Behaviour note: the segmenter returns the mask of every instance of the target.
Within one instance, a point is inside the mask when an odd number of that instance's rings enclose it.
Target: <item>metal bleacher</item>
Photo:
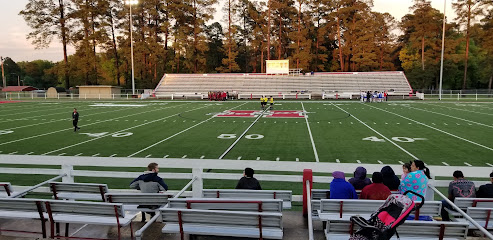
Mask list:
[[[361,91],[387,91],[397,94],[407,94],[412,89],[404,73],[395,71],[396,72],[345,72],[323,73],[315,73],[312,75],[299,75],[295,76],[285,75],[245,74],[166,74],[158,85],[155,90],[155,95],[178,94],[206,94],[210,91],[223,91],[236,92],[242,94],[269,93],[282,93],[305,92],[320,95],[326,92],[345,92],[358,94]]]

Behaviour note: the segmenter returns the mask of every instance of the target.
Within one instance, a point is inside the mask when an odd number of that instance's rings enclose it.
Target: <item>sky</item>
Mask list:
[[[0,11],[0,56],[12,58],[15,62],[24,61],[31,61],[40,59],[54,61],[61,61],[63,58],[63,52],[60,43],[55,39],[52,43],[49,48],[37,50],[26,38],[31,29],[27,25],[23,18],[17,14],[25,7],[29,0],[0,0],[4,2]],[[374,11],[382,12],[388,12],[399,21],[405,14],[409,13],[409,7],[413,4],[413,0],[374,0]],[[431,0],[433,7],[443,12],[443,8],[444,0]],[[453,19],[454,15],[450,1],[446,1],[448,5],[446,11],[447,19]],[[221,14],[216,13],[214,21],[221,21]],[[70,47],[69,54],[73,53],[74,49]],[[219,6],[215,9],[221,9]],[[222,3],[224,0],[220,0]]]

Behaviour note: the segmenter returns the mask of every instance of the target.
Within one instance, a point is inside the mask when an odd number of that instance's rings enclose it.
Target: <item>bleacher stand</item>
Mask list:
[[[185,97],[192,97],[198,94],[207,96],[208,92],[215,91],[236,92],[241,95],[245,95],[254,94],[255,96],[262,95],[292,94],[291,98],[299,95],[291,93],[309,93],[321,96],[325,93],[328,94],[338,92],[339,95],[348,97],[354,95],[359,95],[361,91],[390,91],[391,94],[406,94],[412,90],[406,77],[403,72],[346,72],[344,73],[315,73],[311,75],[287,76],[281,76],[261,74],[166,74],[156,88],[155,93],[156,96],[170,96],[170,94],[174,94]]]

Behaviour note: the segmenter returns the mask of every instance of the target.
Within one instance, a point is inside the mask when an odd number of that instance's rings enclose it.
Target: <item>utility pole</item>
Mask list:
[[[3,88],[6,88],[6,81],[4,71],[4,58],[2,57],[0,57],[0,60],[2,72]]]

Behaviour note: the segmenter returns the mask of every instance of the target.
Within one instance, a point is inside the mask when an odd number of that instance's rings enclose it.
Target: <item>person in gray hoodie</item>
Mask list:
[[[159,171],[159,167],[157,163],[150,163],[147,168],[148,171],[136,178],[131,182],[130,187],[131,188],[140,190],[143,193],[157,193],[161,191],[166,191],[168,190],[168,186],[166,184],[163,180],[163,179],[158,176],[157,176]]]
[[[357,167],[354,173],[354,177],[348,180],[349,184],[350,182],[356,190],[361,190],[366,186],[371,184],[372,183],[370,179],[366,177],[367,175],[367,170],[363,167]]]
[[[147,170],[141,175],[133,180],[130,185],[130,188],[139,190],[143,193],[158,193],[162,191],[167,191],[168,187],[161,177],[157,176],[159,169],[158,164],[153,162],[148,165]],[[143,208],[156,209],[160,207],[157,205],[139,205],[138,208]],[[145,212],[142,212],[142,222],[144,222],[146,218],[145,216]],[[156,214],[153,212],[149,212],[151,218]]]

